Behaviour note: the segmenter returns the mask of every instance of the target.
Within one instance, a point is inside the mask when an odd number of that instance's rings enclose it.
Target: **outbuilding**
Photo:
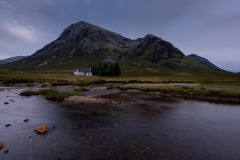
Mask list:
[[[79,76],[92,76],[92,73],[91,68],[78,68],[75,72],[74,70],[74,75]]]

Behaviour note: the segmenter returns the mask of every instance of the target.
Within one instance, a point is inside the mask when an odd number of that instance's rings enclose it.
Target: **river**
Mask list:
[[[169,99],[158,97],[157,95],[123,92],[111,95],[106,95],[105,98],[115,98],[123,100],[135,102],[122,105],[77,104],[73,105],[46,100],[43,96],[22,97],[18,95],[23,89],[2,89],[0,92],[0,140],[5,142],[4,148],[0,150],[0,160],[36,160],[47,159],[51,160],[106,159],[128,159],[185,160],[240,160],[240,105],[221,104],[190,100],[174,99]],[[55,127],[48,133],[43,135],[36,134],[33,130],[38,127],[45,124]],[[23,119],[29,119],[29,122],[24,122]],[[10,151],[6,154],[2,153],[7,150]],[[5,124],[12,124],[7,128]],[[9,104],[4,104],[4,102],[9,102]]]

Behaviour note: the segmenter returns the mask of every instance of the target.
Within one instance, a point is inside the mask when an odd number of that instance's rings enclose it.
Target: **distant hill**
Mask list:
[[[156,74],[166,72],[166,73],[173,72],[190,72],[199,73],[218,72],[221,70],[217,67],[209,67],[209,63],[200,63],[192,58],[184,55],[181,51],[170,43],[154,35],[146,35],[145,37],[132,40],[121,35],[86,22],[81,21],[67,27],[56,40],[48,44],[30,56],[19,61],[0,66],[0,68],[5,68],[19,70],[72,70],[81,67],[91,67],[96,64],[105,62],[110,63],[118,61],[123,71],[126,75],[137,75],[141,74],[143,75],[152,73]]]
[[[217,69],[221,69],[215,65],[211,62],[205,58],[199,56],[195,54],[190,54],[192,55],[188,55],[187,57],[196,62],[210,68]]]
[[[0,60],[0,65],[9,63],[17,61],[27,57],[28,56],[17,56],[15,57],[8,58],[6,59]]]

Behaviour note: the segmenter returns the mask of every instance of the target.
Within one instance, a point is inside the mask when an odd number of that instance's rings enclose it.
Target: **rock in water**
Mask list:
[[[6,150],[2,153],[7,154],[8,154],[9,150]]]
[[[3,147],[4,149],[4,142],[1,142],[0,140],[0,151]]]
[[[25,123],[29,122],[29,119],[25,119],[23,120]]]
[[[4,102],[5,105],[9,104],[9,102]]]
[[[11,124],[6,124],[5,127],[7,127],[11,126]]]
[[[48,125],[44,125],[42,126],[41,126],[35,129],[36,130],[33,130],[37,132],[37,134],[43,134],[49,132],[50,128]]]
[[[24,91],[19,94],[22,96],[30,96],[39,95],[40,94],[39,91]]]

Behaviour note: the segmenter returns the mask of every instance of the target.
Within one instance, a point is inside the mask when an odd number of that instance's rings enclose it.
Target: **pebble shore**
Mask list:
[[[64,100],[65,103],[90,103],[105,104],[112,104],[114,105],[123,104],[124,102],[112,99],[97,98],[93,97],[76,96],[75,96],[71,96],[73,97],[70,97]]]

